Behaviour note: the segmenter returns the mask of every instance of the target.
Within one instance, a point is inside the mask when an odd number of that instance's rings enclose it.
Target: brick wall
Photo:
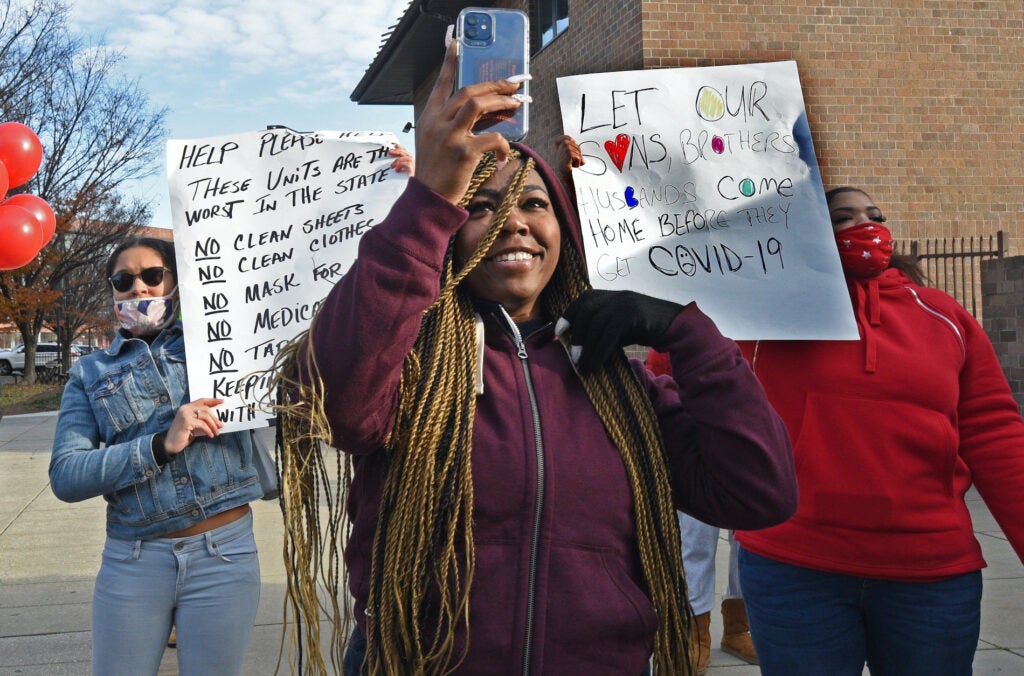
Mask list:
[[[983,326],[991,341],[1023,415],[1024,413],[1024,273],[1024,255],[1008,258],[988,260],[981,263],[983,315]]]
[[[563,134],[557,91],[556,77],[587,73],[634,70],[643,69],[641,7],[639,0],[623,0],[614,4],[603,1],[587,2],[579,0],[570,4],[570,29],[533,57],[531,65],[533,76],[531,91],[534,103],[531,109],[531,131],[526,142],[551,160],[554,142]],[[614,13],[609,12],[608,5],[615,5]]]
[[[570,5],[570,29],[534,57],[532,130],[526,141],[548,156],[552,142],[562,133],[554,79],[562,75],[613,70],[720,65],[761,61],[795,60],[798,65],[815,146],[825,185],[851,184],[867,190],[888,215],[895,234],[901,238],[984,235],[1004,230],[1009,254],[1024,254],[1024,231],[1018,211],[1024,187],[1024,3],[1019,0],[976,0],[968,3],[943,0],[723,0],[660,2],[645,0],[574,0]],[[499,3],[526,9],[532,2]]]
[[[1024,2],[1017,0],[719,0],[657,2],[650,0],[571,0],[569,29],[533,57],[531,131],[526,141],[552,160],[552,146],[562,132],[555,79],[562,75],[647,68],[693,67],[782,60],[797,61],[814,143],[825,186],[853,185],[868,191],[887,214],[895,235],[904,240],[1005,233],[1005,258],[982,263],[984,325],[997,350],[1018,402],[1024,402],[1024,334],[1024,221],[1019,214],[1024,187]],[[533,11],[535,1],[501,0],[494,5]],[[431,75],[417,91],[418,110],[434,82]]]

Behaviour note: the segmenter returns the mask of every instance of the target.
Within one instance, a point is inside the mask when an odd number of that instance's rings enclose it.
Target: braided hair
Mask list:
[[[475,570],[473,531],[472,431],[475,417],[477,356],[475,317],[471,299],[461,282],[486,255],[519,198],[535,160],[513,149],[510,159],[521,161],[487,232],[472,255],[460,267],[455,260],[453,236],[444,259],[439,297],[424,313],[415,345],[403,362],[397,418],[383,450],[389,460],[373,546],[366,619],[367,658],[363,669],[369,674],[441,674],[455,670],[472,641],[468,603]],[[338,479],[332,492],[323,441],[330,439],[319,378],[296,379],[297,369],[318,373],[307,333],[279,353],[275,369],[281,390],[292,394],[278,409],[283,436],[281,505],[285,516],[289,607],[296,617],[292,634],[301,670],[305,653],[312,673],[324,673],[318,614],[322,608],[333,618],[331,661],[337,670],[352,620],[348,603],[340,613],[337,598],[348,598],[339,573],[338,538],[346,542],[350,531],[344,515],[344,501],[353,468],[347,454],[335,454]],[[621,351],[595,374],[580,377],[585,389],[622,458],[632,490],[639,555],[647,589],[659,619],[654,652],[655,674],[689,674],[688,642],[692,613],[687,599],[678,526],[662,437],[650,399]],[[555,319],[589,286],[581,254],[571,245],[563,247],[556,271],[541,295],[542,311]],[[466,205],[498,166],[493,153],[481,161],[461,205]],[[317,584],[323,588],[327,601],[317,596]],[[323,511],[328,515],[326,528],[319,521]]]

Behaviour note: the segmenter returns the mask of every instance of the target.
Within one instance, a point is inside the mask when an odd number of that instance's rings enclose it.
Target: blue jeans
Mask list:
[[[365,636],[357,626],[350,637],[343,658],[343,676],[360,676],[361,671],[366,655],[367,646]],[[650,676],[652,669],[649,663],[642,675],[643,676]]]
[[[209,532],[187,537],[129,541],[107,538],[95,586],[92,613],[92,672],[96,676],[157,674],[172,623],[176,628],[180,675],[241,674],[254,623],[260,592],[260,571],[252,524],[252,513]]]
[[[783,563],[740,550],[740,575],[752,635],[763,676],[861,676],[865,662],[873,676],[895,676],[970,675],[980,632],[981,572],[976,571],[938,582],[923,583],[897,582],[828,573]]]
[[[343,658],[343,676],[359,676],[365,659],[367,650],[366,637],[358,627],[356,627],[350,637]]]

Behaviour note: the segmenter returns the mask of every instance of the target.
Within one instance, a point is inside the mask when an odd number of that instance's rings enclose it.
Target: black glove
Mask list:
[[[631,291],[587,290],[565,312],[555,328],[560,337],[567,329],[571,330],[572,353],[575,359],[578,351],[575,346],[582,346],[582,352],[576,361],[577,367],[581,373],[588,374],[599,368],[615,350],[633,344],[652,346],[662,337],[683,307],[678,304]]]

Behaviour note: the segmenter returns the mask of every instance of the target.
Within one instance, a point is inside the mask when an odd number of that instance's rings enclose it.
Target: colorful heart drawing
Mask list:
[[[625,188],[625,200],[627,205],[630,209],[634,208],[639,205],[639,201],[634,197],[634,189],[631,185]]]
[[[612,161],[621,173],[629,147],[630,141],[629,135],[624,134],[619,134],[614,141],[605,141],[604,146],[607,153]]]

